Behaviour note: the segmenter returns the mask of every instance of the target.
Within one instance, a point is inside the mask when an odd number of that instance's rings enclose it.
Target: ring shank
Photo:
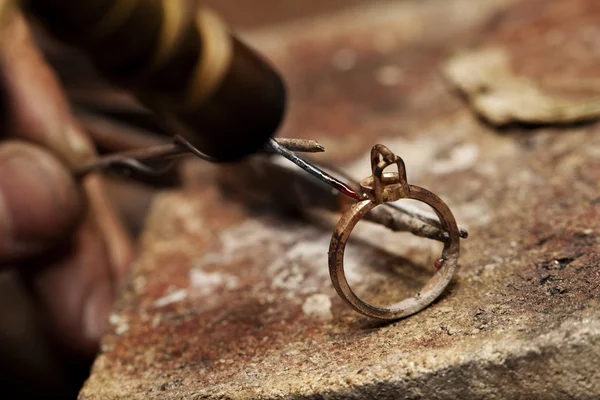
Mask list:
[[[460,234],[455,218],[446,204],[436,195],[418,186],[408,185],[409,191],[401,198],[417,200],[429,205],[439,217],[441,225],[449,234],[449,240],[445,242],[442,254],[443,264],[417,295],[406,299],[385,308],[372,305],[360,299],[352,290],[348,284],[344,269],[344,255],[347,242],[353,230],[359,221],[370,211],[378,205],[373,200],[364,200],[353,205],[341,218],[332,237],[329,250],[329,269],[332,282],[339,295],[356,311],[370,317],[386,320],[393,320],[403,318],[415,314],[430,305],[443,292],[450,282],[458,265],[460,242]]]

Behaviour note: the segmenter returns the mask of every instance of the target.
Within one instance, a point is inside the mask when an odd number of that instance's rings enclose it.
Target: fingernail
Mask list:
[[[108,324],[109,315],[112,309],[114,299],[111,286],[108,282],[97,286],[93,289],[86,301],[84,311],[83,322],[84,326],[83,329],[86,339],[94,343],[98,343],[101,339],[105,332]]]

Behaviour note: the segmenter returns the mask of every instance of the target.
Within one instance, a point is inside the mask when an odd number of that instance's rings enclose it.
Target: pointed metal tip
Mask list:
[[[271,139],[288,150],[295,152],[316,153],[324,152],[325,148],[321,144],[314,140],[306,139],[297,139],[281,138],[279,139]]]

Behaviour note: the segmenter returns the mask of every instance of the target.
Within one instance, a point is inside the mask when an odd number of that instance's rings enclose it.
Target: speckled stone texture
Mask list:
[[[477,119],[463,99],[448,86],[439,72],[444,62],[457,51],[498,45],[509,53],[516,73],[535,79],[554,91],[565,91],[574,97],[600,91],[600,4],[595,0],[512,1],[432,0],[378,3],[331,15],[248,32],[245,36],[283,71],[291,91],[290,113],[280,136],[318,139],[328,150],[311,158],[337,164],[358,179],[369,174],[368,152],[375,143],[383,143],[406,160],[409,181],[437,193],[448,203],[460,223],[469,229],[470,237],[462,242],[460,269],[452,285],[436,303],[415,316],[390,324],[376,323],[351,311],[336,294],[328,277],[327,254],[330,236],[338,215],[311,214],[302,219],[284,215],[266,206],[244,205],[218,188],[219,170],[205,163],[191,163],[187,187],[161,195],[155,202],[142,239],[142,253],[135,264],[130,283],[111,318],[111,329],[79,399],[546,399],[600,399],[600,126],[596,123],[557,127],[513,126],[497,130]],[[349,280],[358,292],[377,303],[401,298],[420,287],[430,275],[442,245],[404,233],[394,234],[368,223],[360,223],[346,256]]]

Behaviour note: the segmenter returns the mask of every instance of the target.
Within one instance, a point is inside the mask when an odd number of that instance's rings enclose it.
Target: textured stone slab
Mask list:
[[[512,127],[498,132],[480,121],[440,77],[440,67],[459,48],[499,45],[510,54],[516,72],[544,82],[567,82],[562,88],[576,87],[584,78],[591,83],[577,90],[588,94],[599,77],[600,55],[600,6],[595,0],[453,1],[399,2],[365,7],[362,14],[351,12],[249,34],[248,39],[265,51],[284,72],[294,96],[283,135],[315,138],[325,145],[328,152],[314,159],[335,163],[358,178],[369,175],[368,152],[373,143],[384,143],[406,160],[410,181],[430,189],[447,201],[460,223],[468,228],[471,236],[462,243],[461,269],[446,294],[424,312],[392,324],[379,324],[353,313],[334,293],[326,266],[329,238],[338,215],[310,214],[301,219],[283,215],[266,206],[241,204],[217,189],[218,171],[202,162],[191,169],[188,188],[162,195],[154,203],[130,283],[111,319],[111,328],[80,399],[310,399],[595,398],[600,397],[600,213],[600,128],[595,123],[553,128]],[[375,302],[397,299],[418,288],[430,275],[441,244],[363,223],[346,253],[351,284]]]

